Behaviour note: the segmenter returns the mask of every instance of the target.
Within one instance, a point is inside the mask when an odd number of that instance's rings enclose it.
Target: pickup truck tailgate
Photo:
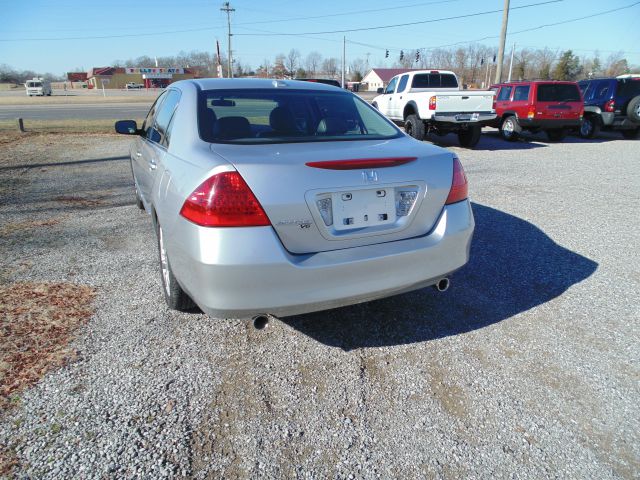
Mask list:
[[[436,95],[436,113],[454,113],[463,112],[467,113],[486,112],[491,112],[493,109],[494,92],[488,91],[458,91],[454,92],[448,92]]]

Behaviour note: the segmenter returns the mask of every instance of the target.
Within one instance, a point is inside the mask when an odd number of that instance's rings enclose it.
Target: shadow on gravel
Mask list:
[[[549,146],[544,143],[538,143],[538,139],[530,139],[537,143],[534,143],[523,138],[513,142],[509,142],[502,139],[497,132],[491,131],[487,132],[483,130],[479,143],[472,150],[484,150],[488,151],[505,150],[525,150],[541,148],[546,148]],[[460,147],[459,141],[456,134],[448,134],[444,136],[428,135],[426,139],[434,144],[445,148],[456,147]]]
[[[35,163],[15,165],[3,167],[0,167],[0,171],[9,170],[26,169],[46,167],[71,166],[107,162],[129,160],[130,156],[119,156],[115,157],[107,157],[95,159],[88,159],[72,161],[45,163]]]
[[[282,319],[284,323],[324,344],[348,350],[361,348],[400,345],[427,341],[479,329],[506,319],[556,298],[572,286],[588,278],[597,269],[597,263],[557,244],[535,225],[504,212],[478,204],[473,204],[476,226],[469,264],[453,276],[451,289],[441,294],[429,288],[381,300],[343,308]]]

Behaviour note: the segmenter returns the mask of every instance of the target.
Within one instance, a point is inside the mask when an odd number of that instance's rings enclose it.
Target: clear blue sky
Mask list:
[[[222,49],[226,51],[226,15],[220,11],[223,2],[211,0],[86,0],[0,0],[0,61],[15,68],[60,74],[78,67],[107,66],[117,59],[124,60],[142,55],[157,56],[174,55],[183,50],[215,50],[215,39],[220,39]],[[309,1],[299,0],[232,0],[232,24],[234,57],[255,68],[267,57],[272,63],[275,55],[297,48],[303,56],[315,49],[325,57],[342,57],[342,36],[347,36],[347,62],[357,57],[366,58],[368,52],[371,66],[385,66],[384,50],[388,48],[392,57],[401,49],[429,48],[499,35],[502,13],[401,27],[332,34],[308,33],[372,27],[434,19],[502,9],[504,0],[398,0],[396,4],[382,0],[355,2],[332,0]],[[633,7],[593,18],[508,36],[508,49],[514,41],[518,47],[571,49],[580,56],[591,56],[597,49],[603,61],[611,52],[622,51],[631,65],[640,66],[640,2]],[[570,0],[522,9],[514,8],[546,0],[511,0],[509,33],[635,4],[637,0]],[[239,35],[263,32],[290,33],[307,33],[294,36],[251,36]],[[52,40],[69,37],[117,36],[121,38],[107,38]],[[479,43],[497,46],[497,39],[487,39]]]

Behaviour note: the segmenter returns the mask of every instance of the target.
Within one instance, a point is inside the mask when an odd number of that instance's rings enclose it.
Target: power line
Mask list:
[[[599,12],[592,14],[549,24],[545,24],[530,28],[513,32],[509,32],[509,35],[513,35],[549,27],[561,25],[604,15],[633,7],[640,4],[640,1],[631,4],[617,8]],[[480,38],[435,46],[431,47],[420,47],[421,50],[431,50],[466,44],[479,42],[485,40],[499,38],[499,35],[493,35]],[[349,43],[371,48],[382,50],[391,50],[400,51],[401,48],[375,45],[348,40]],[[640,53],[640,52],[627,51],[623,51],[623,53]],[[596,48],[588,51],[600,50]],[[610,52],[619,52],[617,51],[607,51]]]
[[[438,4],[452,3],[462,1],[460,0],[441,0],[435,1],[409,4],[407,5],[398,5],[391,7],[346,12],[304,17],[295,17],[277,20],[267,20],[252,22],[237,23],[236,25],[249,25],[271,23],[278,23],[301,20],[307,20],[343,16],[354,15],[377,12],[402,9],[405,8],[411,8],[421,6],[426,6]]]
[[[116,35],[77,36],[73,37],[54,37],[46,38],[42,37],[28,38],[0,39],[0,42],[33,41],[52,41],[75,40],[107,39],[118,38],[144,37],[149,36],[167,35],[168,34],[218,30],[217,28],[211,27],[202,27],[204,28],[184,29],[167,31],[143,33],[122,34]]]
[[[444,21],[481,16],[502,12],[502,9],[498,10],[494,10],[461,15],[420,21],[371,27],[365,27],[353,29],[347,29],[327,31],[292,33],[274,33],[268,35],[279,36],[288,36],[307,35],[328,34],[343,33],[375,30],[401,27],[440,22]],[[532,4],[529,4],[512,8],[512,10],[522,9],[562,2],[565,0],[547,0],[549,1]],[[251,36],[267,35],[265,34],[238,34],[236,35]]]

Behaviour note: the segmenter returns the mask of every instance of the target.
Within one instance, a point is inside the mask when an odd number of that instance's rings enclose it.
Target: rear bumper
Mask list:
[[[631,120],[626,116],[616,115],[612,112],[607,112],[608,115],[602,114],[603,124],[606,127],[623,130],[628,129],[634,129],[640,127],[640,123]]]
[[[527,129],[538,129],[547,130],[569,128],[578,128],[581,123],[581,119],[538,119],[518,118],[518,121],[521,127]]]
[[[167,245],[170,263],[176,277],[183,288],[205,313],[215,317],[230,318],[244,318],[263,313],[286,316],[345,306],[397,294],[435,284],[438,279],[450,274],[467,263],[474,226],[473,214],[468,200],[445,207],[433,230],[427,235],[399,241],[304,255],[293,255],[284,249],[274,230],[270,227],[216,229],[199,227],[180,217],[167,236]]]
[[[435,113],[432,117],[432,121],[440,123],[461,124],[486,125],[490,124],[496,119],[496,112],[445,112],[447,113]]]

